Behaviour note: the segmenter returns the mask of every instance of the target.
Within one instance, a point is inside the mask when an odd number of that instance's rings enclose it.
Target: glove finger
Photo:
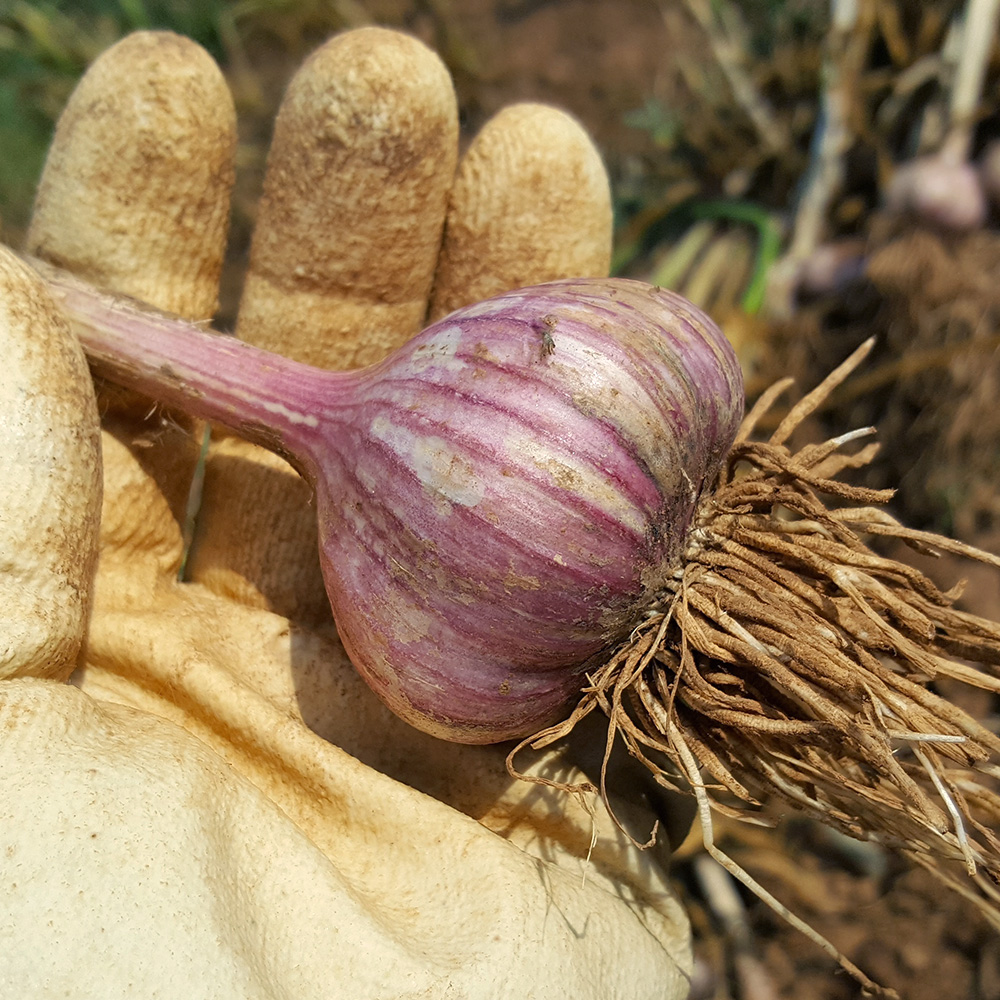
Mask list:
[[[238,322],[238,335],[249,342],[320,367],[342,369],[371,364],[418,330],[424,322],[457,155],[458,123],[456,97],[447,71],[437,56],[413,37],[382,28],[362,28],[336,36],[314,53],[293,79],[277,118]]]
[[[99,419],[93,387],[83,352],[40,279],[12,253],[0,247],[0,428],[0,460],[4,485],[0,492],[0,680],[16,676],[68,677],[76,665],[88,615],[97,542],[101,492]]]
[[[29,250],[97,284],[140,298],[162,309],[196,319],[209,319],[216,308],[219,275],[224,254],[235,143],[235,112],[226,83],[211,57],[196,43],[168,32],[137,32],[103,52],[81,79],[60,116],[38,190],[27,241]],[[159,524],[155,538],[134,505],[128,503],[129,488],[115,486],[116,465],[105,462],[105,506],[101,530],[104,539],[142,537],[161,548],[172,548],[174,569],[180,564],[180,526],[198,450],[186,418],[156,410],[143,398],[102,387],[100,395],[105,428],[130,448],[159,487],[174,514]],[[134,469],[123,476],[134,485]]]
[[[435,320],[457,308],[511,289],[567,277],[606,276],[611,265],[612,217],[610,186],[601,158],[584,129],[570,115],[549,106],[526,103],[506,107],[485,125],[462,159],[452,192],[429,318]]]
[[[458,153],[457,104],[449,75],[438,57],[417,40],[393,30],[367,27],[336,36],[314,53],[293,78],[277,117],[236,333],[253,344],[320,367],[343,369],[375,362],[422,327]],[[284,462],[234,438],[215,443],[209,457],[196,538],[188,564],[189,577],[217,592],[306,623],[328,619],[330,614],[318,558],[315,516],[309,489]]]
[[[216,309],[219,277],[225,248],[235,135],[235,112],[226,83],[211,57],[195,42],[167,32],[135,32],[104,52],[81,79],[60,117],[39,185],[27,240],[29,250],[95,283],[137,297],[157,307],[193,319],[210,319]]]

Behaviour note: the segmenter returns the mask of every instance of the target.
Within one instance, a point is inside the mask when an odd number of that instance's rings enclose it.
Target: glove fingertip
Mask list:
[[[193,41],[167,31],[137,31],[103,52],[80,80],[59,119],[38,190],[27,242],[29,251],[50,260],[95,283],[134,296],[166,310],[197,319],[209,318],[216,310],[219,276],[225,251],[236,132],[234,103],[220,70],[207,52]]]
[[[433,278],[458,149],[458,110],[451,78],[439,57],[417,39],[398,31],[368,26],[335,36],[312,55],[290,83],[276,122],[239,318],[238,334],[249,342],[320,367],[344,369],[375,361],[422,326]]]
[[[612,234],[611,189],[601,157],[583,127],[567,113],[545,104],[525,103],[507,106],[487,123],[470,146],[461,163],[452,193],[430,311],[432,321],[462,306],[517,287],[570,277],[606,276],[610,267]]]

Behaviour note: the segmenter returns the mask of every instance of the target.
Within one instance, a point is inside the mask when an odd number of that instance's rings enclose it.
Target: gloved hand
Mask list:
[[[49,489],[0,488],[0,585],[23,596],[2,611],[0,674],[0,941],[0,982],[5,996],[379,997],[681,998],[691,964],[686,925],[655,851],[638,851],[598,802],[507,777],[503,747],[466,747],[434,740],[394,718],[360,681],[339,644],[318,581],[307,491],[281,461],[226,436],[212,444],[192,582],[178,582],[185,501],[200,436],[189,420],[125,393],[101,389],[104,494],[93,596],[90,570],[97,528],[97,410],[78,348],[31,272],[5,252],[0,254],[0,425],[4,427],[2,463]],[[506,287],[607,268],[610,239],[607,182],[595,153],[575,123],[548,108],[512,107],[487,126],[457,167],[456,101],[442,64],[415,40],[377,28],[335,37],[308,61],[294,80],[279,115],[239,318],[240,337],[331,368],[373,361],[432,317]],[[60,120],[38,194],[28,249],[94,281],[194,319],[213,315],[225,239],[236,125],[231,100],[217,67],[197,45],[168,33],[138,33],[105,52],[80,83]],[[572,783],[585,777],[559,747],[531,762],[532,773]],[[621,820],[644,839],[655,819],[647,803],[618,801]],[[66,682],[82,642],[81,667]]]

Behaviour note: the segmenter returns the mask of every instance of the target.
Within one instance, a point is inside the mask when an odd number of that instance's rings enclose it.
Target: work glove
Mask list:
[[[40,279],[15,255],[0,250],[0,865],[0,997],[417,998],[685,998],[691,965],[688,926],[665,877],[664,801],[623,774],[612,817],[598,796],[510,778],[503,763],[510,746],[470,747],[435,740],[395,718],[359,680],[337,638],[320,581],[310,491],[282,460],[216,431],[205,464],[204,494],[186,579],[180,580],[192,478],[204,438],[200,424],[127,391],[92,384],[81,352]],[[371,27],[334,37],[305,63],[289,87],[277,120],[235,332],[248,341],[318,365],[344,368],[375,361],[434,317],[508,287],[606,271],[611,246],[607,176],[580,126],[552,108],[511,106],[486,125],[459,163],[456,103],[450,79],[437,57],[410,36]],[[216,64],[195,43],[168,33],[142,31],[107,50],[80,81],[59,122],[40,185],[26,250],[88,280],[194,320],[208,322],[216,310],[237,144],[233,102]],[[604,736],[585,732],[592,745],[558,745],[523,761],[526,773],[569,786],[597,778]],[[638,848],[659,823],[657,847]]]

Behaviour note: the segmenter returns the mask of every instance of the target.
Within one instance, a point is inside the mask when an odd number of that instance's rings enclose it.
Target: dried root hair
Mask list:
[[[870,427],[792,451],[786,443],[796,429],[862,361],[872,347],[869,341],[793,407],[766,442],[751,441],[756,425],[792,382],[785,379],[766,392],[746,416],[714,493],[705,500],[688,540],[683,567],[629,639],[595,672],[570,718],[519,744],[507,762],[525,746],[540,748],[564,737],[580,719],[599,708],[610,720],[605,764],[618,737],[663,785],[695,794],[706,847],[734,876],[834,957],[870,991],[890,996],[713,845],[711,811],[752,820],[763,803],[780,801],[858,839],[872,839],[895,849],[977,904],[992,925],[1000,930],[1000,797],[993,790],[1000,739],[931,687],[941,677],[1000,693],[1000,625],[955,608],[960,588],[945,593],[917,569],[871,550],[865,536],[896,538],[925,553],[954,553],[1000,567],[1000,558],[938,535],[907,529],[881,507],[893,493],[850,486],[835,477],[872,460],[877,446],[847,447],[873,433]],[[603,768],[600,791],[608,802]]]

